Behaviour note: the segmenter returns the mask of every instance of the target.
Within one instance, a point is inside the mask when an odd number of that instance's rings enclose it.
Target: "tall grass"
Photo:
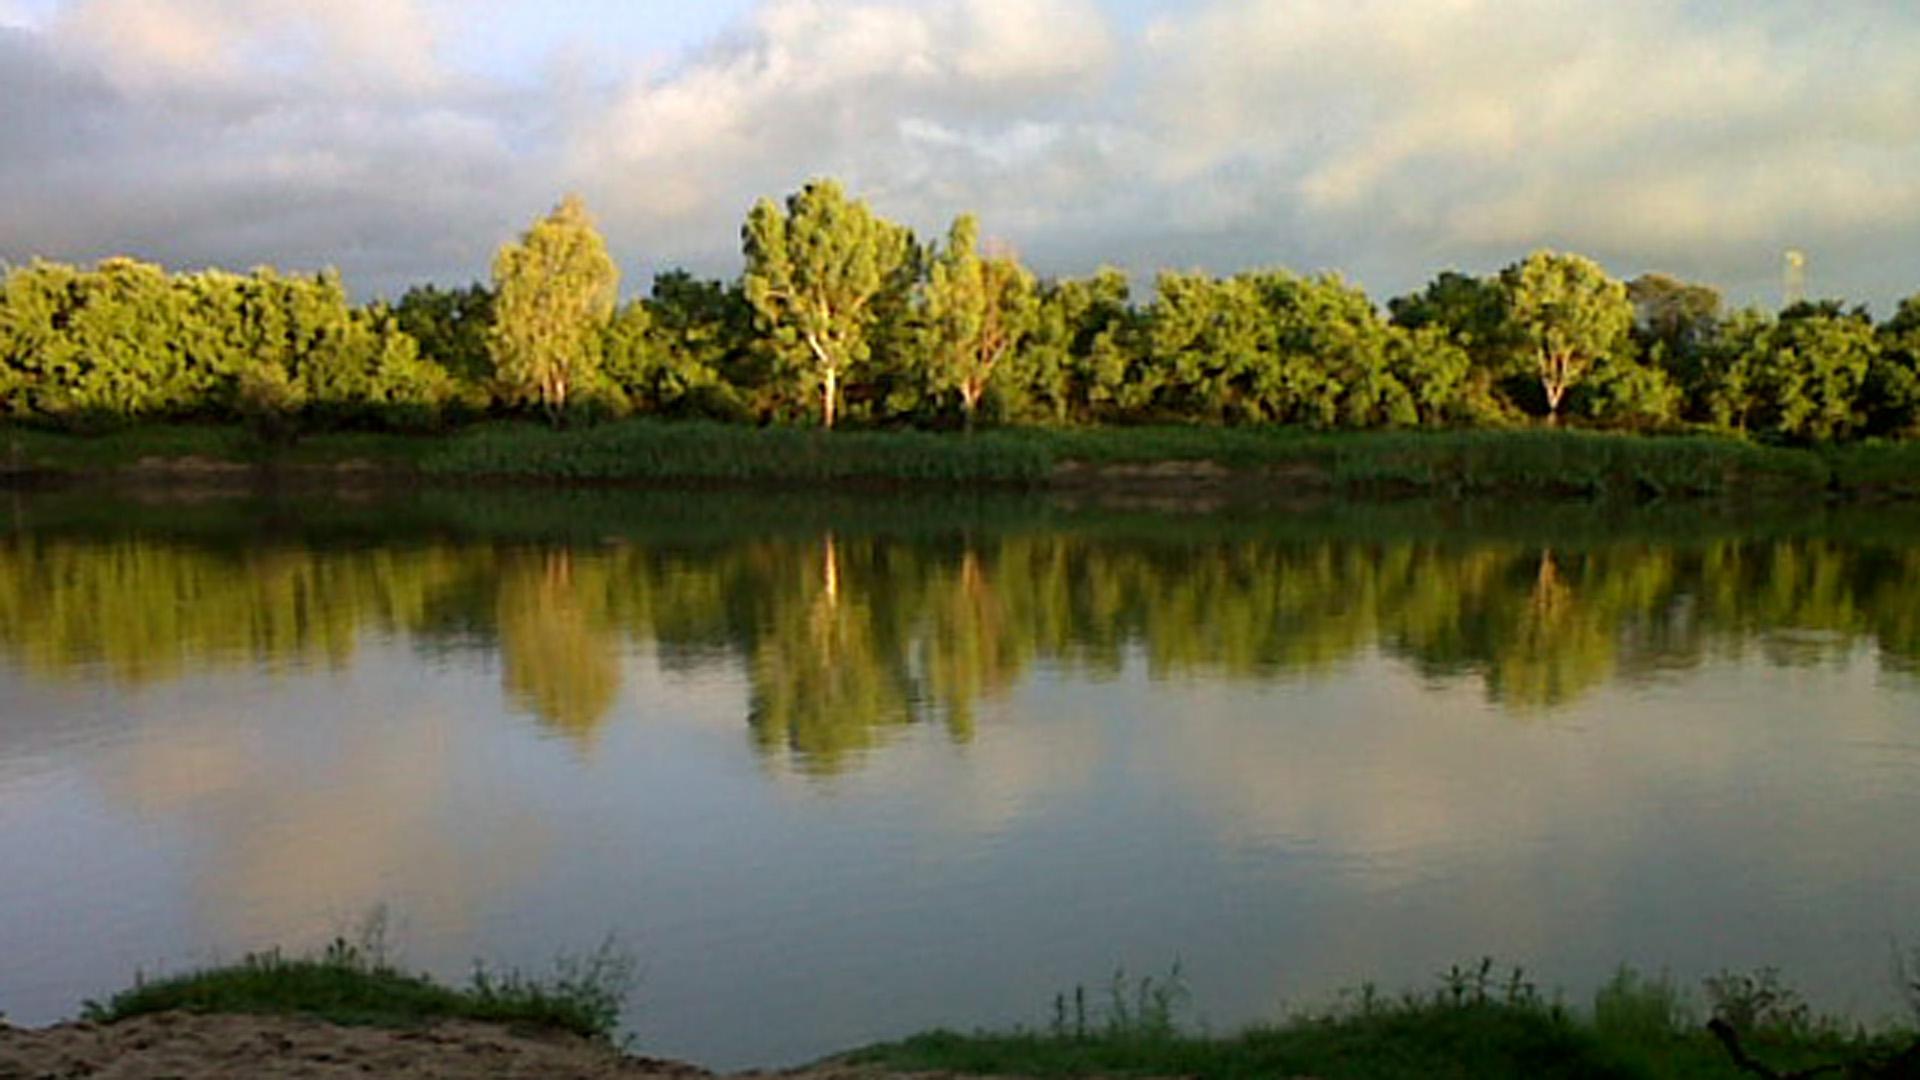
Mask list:
[[[967,436],[916,431],[822,431],[639,419],[561,430],[524,422],[487,423],[442,435],[322,434],[288,445],[267,444],[239,427],[150,426],[90,437],[17,429],[0,432],[5,472],[53,474],[111,471],[154,458],[201,457],[291,469],[362,463],[385,475],[449,482],[481,480],[578,483],[905,484],[919,486],[1094,484],[1182,489],[1204,484],[1253,491],[1325,491],[1360,494],[1511,495],[1629,498],[1850,493],[1920,498],[1920,443],[1871,443],[1821,450],[1769,447],[1717,436],[1650,436],[1560,429],[1320,433],[1298,428],[1153,427],[1078,429],[1000,429]],[[1157,476],[1132,466],[1205,462],[1209,469],[1170,469]]]
[[[531,424],[490,425],[448,440],[419,464],[427,475],[620,481],[669,480],[712,481],[903,481],[1033,483],[1046,478],[1052,462],[1041,447],[997,433],[962,438],[922,432],[833,432],[787,428],[750,429],[696,421],[674,423],[634,420],[560,432]]]

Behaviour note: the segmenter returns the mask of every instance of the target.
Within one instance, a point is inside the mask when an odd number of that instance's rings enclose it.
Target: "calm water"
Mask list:
[[[1417,987],[1450,964],[1491,953],[1578,997],[1622,961],[1684,977],[1775,963],[1822,1005],[1870,1017],[1892,1011],[1891,950],[1920,941],[1920,519],[1910,510],[1796,511],[1768,520],[1659,511],[1468,507],[1154,512],[1014,500],[881,501],[584,495],[426,495],[400,502],[216,501],[142,505],[90,495],[11,499],[0,519],[0,1007],[14,1022],[45,1023],[147,971],[328,938],[383,904],[408,963],[459,978],[475,956],[534,967],[614,933],[640,957],[644,981],[628,1017],[646,1050],[724,1067],[787,1062],[933,1025],[1043,1024],[1056,990],[1183,965],[1198,1017],[1226,1027],[1368,980]]]

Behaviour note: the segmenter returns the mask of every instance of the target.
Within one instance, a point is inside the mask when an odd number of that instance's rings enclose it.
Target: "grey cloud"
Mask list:
[[[1908,60],[1920,42],[1920,18],[1882,7],[1829,8],[1809,20],[1792,4],[1686,5],[1666,0],[1628,0],[1604,4],[1300,1],[1215,4],[1199,15],[1161,23],[1147,37],[1164,77],[1159,100],[1183,103],[1181,118],[1160,115],[1174,185],[1202,184],[1234,171],[1252,175],[1267,213],[1290,221],[1307,244],[1337,251],[1348,266],[1401,265],[1396,277],[1456,262],[1485,266],[1544,243],[1590,251],[1625,273],[1650,264],[1693,264],[1713,280],[1753,290],[1784,246],[1806,247],[1831,266],[1869,255],[1888,233],[1920,225],[1920,189],[1908,179],[1920,165],[1920,74]],[[1907,282],[1841,271],[1834,283],[1883,301],[1917,279],[1909,262]]]
[[[180,266],[277,264],[300,269],[339,264],[361,292],[390,291],[422,276],[460,277],[484,268],[488,250],[509,230],[528,196],[527,168],[513,139],[532,123],[522,110],[482,88],[357,101],[314,94],[307,84],[252,84],[227,91],[185,84],[171,88],[129,88],[83,56],[62,50],[54,36],[0,29],[0,152],[0,256],[17,262],[35,254],[83,261],[123,252]]]
[[[679,265],[721,276],[738,270],[737,226],[751,202],[829,174],[926,234],[968,209],[1045,273],[1082,273],[1105,261],[1145,274],[1164,265],[1229,271],[1254,264],[1343,270],[1384,298],[1450,266],[1489,271],[1538,245],[1582,249],[1623,275],[1659,268],[1725,285],[1737,299],[1771,299],[1782,247],[1811,253],[1814,289],[1887,305],[1920,284],[1920,98],[1920,17],[1904,5],[1863,3],[1818,11],[1785,2],[1402,0],[1220,0],[1131,31],[1086,0],[765,1],[746,20],[663,68],[574,70],[557,63],[542,77],[509,85],[440,64],[441,9],[420,3],[353,0],[319,20],[305,0],[150,0],[141,10],[168,15],[103,31],[127,0],[75,0],[50,25],[0,34],[0,257],[92,258],[122,250],[174,264],[340,266],[361,293],[485,276],[490,250],[571,188],[588,196],[635,291],[647,270]],[[312,43],[289,47],[283,24],[320,26]]]
[[[1079,0],[1015,5],[999,0],[949,0],[916,6],[887,3],[827,5],[807,0],[783,0],[765,5],[752,22],[668,74],[635,79],[573,141],[573,175],[612,230],[655,244],[657,255],[706,266],[732,266],[738,223],[755,198],[787,193],[813,175],[837,175],[885,212],[925,230],[939,229],[960,209],[980,210],[994,229],[997,208],[1050,211],[1105,198],[1110,188],[1098,147],[1105,135],[1096,100],[1113,56],[1109,30],[1097,11]],[[995,198],[1010,189],[1021,199]]]

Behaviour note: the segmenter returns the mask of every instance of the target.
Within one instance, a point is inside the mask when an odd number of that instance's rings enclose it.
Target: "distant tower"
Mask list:
[[[1788,249],[1784,254],[1782,304],[1783,308],[1792,306],[1805,300],[1806,268],[1807,260],[1805,254],[1797,249]]]

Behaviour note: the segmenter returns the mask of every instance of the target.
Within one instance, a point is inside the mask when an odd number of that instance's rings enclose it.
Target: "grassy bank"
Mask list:
[[[994,430],[973,436],[919,432],[834,432],[632,420],[560,431],[529,423],[489,423],[439,436],[322,433],[288,444],[266,443],[238,427],[149,426],[89,437],[17,429],[0,433],[6,471],[17,477],[208,474],[210,465],[324,476],[342,471],[414,482],[501,482],[605,484],[845,484],[1193,489],[1207,487],[1252,491],[1637,498],[1827,494],[1920,497],[1920,444],[1862,444],[1827,450],[1780,448],[1709,436],[1664,437],[1547,430],[1397,433],[1315,433],[1298,429],[1182,427]]]
[[[1771,969],[1704,979],[1703,1002],[1666,977],[1647,977],[1623,968],[1581,1007],[1542,992],[1517,969],[1505,972],[1486,961],[1445,971],[1432,990],[1386,995],[1369,986],[1344,994],[1331,1006],[1226,1035],[1192,1030],[1182,1022],[1187,999],[1177,971],[1167,979],[1115,980],[1096,994],[1080,990],[1058,996],[1044,1028],[964,1034],[939,1030],[837,1056],[826,1063],[902,1071],[1033,1077],[1103,1076],[1183,1076],[1199,1078],[1314,1077],[1320,1080],[1664,1080],[1827,1075],[1888,1078],[1920,1076],[1920,1034],[1911,1023],[1873,1028],[1818,1014]],[[102,1004],[88,1003],[87,1019],[108,1022],[164,1011],[312,1016],[335,1023],[410,1028],[449,1017],[574,1033],[605,1041],[614,1035],[631,970],[630,962],[606,947],[582,961],[563,962],[551,980],[478,972],[466,987],[455,988],[401,970],[361,947],[338,940],[320,954],[296,960],[273,953],[137,985]],[[1920,983],[1899,966],[1906,996],[1920,1019]]]
[[[1770,971],[1708,979],[1706,1016],[1674,982],[1622,970],[1581,1010],[1544,996],[1517,971],[1501,974],[1485,963],[1449,971],[1434,991],[1387,997],[1368,988],[1346,995],[1335,1007],[1227,1035],[1188,1032],[1177,1021],[1178,985],[1115,982],[1102,1005],[1090,1007],[1083,991],[1061,996],[1047,1029],[994,1033],[933,1032],[847,1054],[848,1062],[897,1070],[1048,1077],[1089,1075],[1218,1078],[1309,1076],[1325,1080],[1553,1080],[1714,1080],[1750,1076],[1912,1077],[1920,1074],[1920,1036],[1910,1027],[1865,1028],[1817,1016]]]
[[[237,963],[213,966],[155,979],[142,979],[103,1002],[86,1002],[85,1019],[107,1022],[174,1010],[196,1013],[303,1015],[347,1025],[411,1027],[446,1019],[466,1019],[535,1029],[564,1031],[599,1040],[613,1040],[631,980],[632,961],[608,946],[582,957],[561,958],[550,977],[532,977],[515,970],[494,971],[478,965],[465,986],[450,986],[392,964],[378,947],[337,939],[317,955],[291,958],[277,951],[249,954]]]

